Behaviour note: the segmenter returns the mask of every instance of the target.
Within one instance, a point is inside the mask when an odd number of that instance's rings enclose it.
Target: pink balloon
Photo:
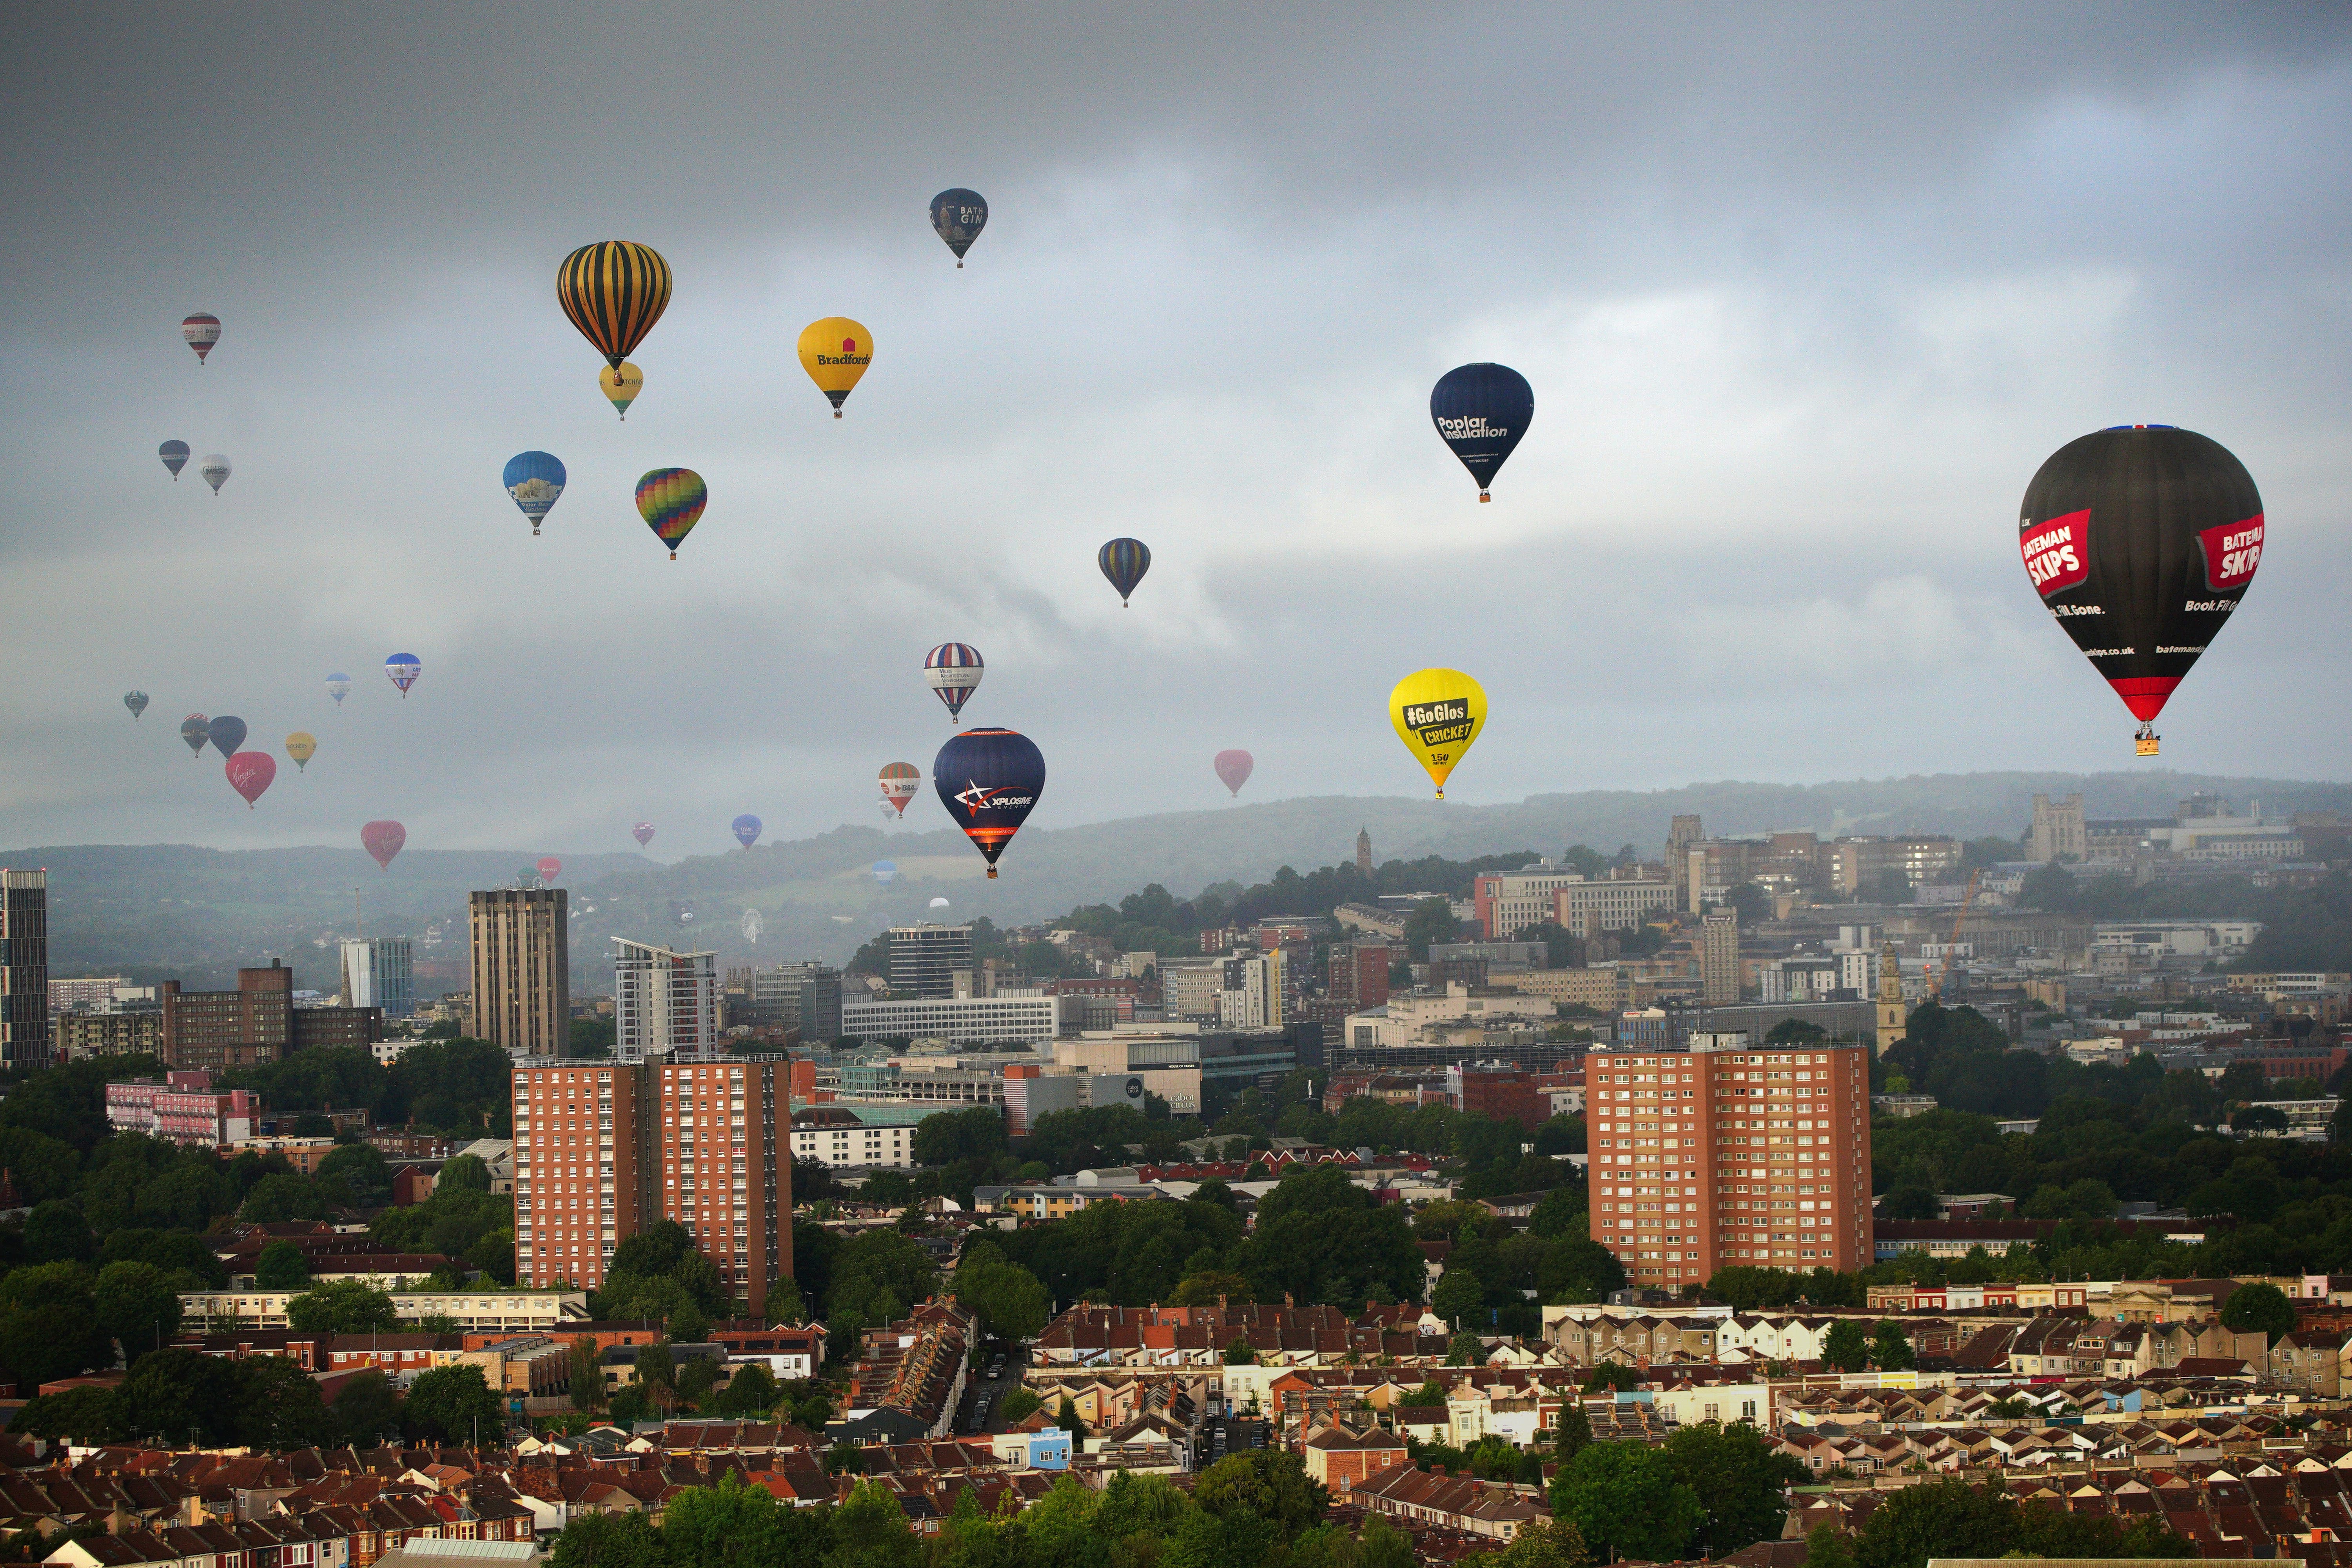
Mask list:
[[[231,786],[247,801],[249,810],[272,783],[277,770],[274,757],[263,752],[240,752],[232,755],[226,763],[225,773]]]
[[[562,863],[559,858],[551,856],[541,858],[537,864],[538,873],[542,882],[551,886],[561,872]]]
[[[1255,761],[1247,751],[1231,749],[1218,752],[1214,759],[1214,767],[1218,775],[1234,796],[1252,773]]]
[[[405,828],[397,821],[381,820],[364,824],[360,833],[363,846],[383,868],[388,869],[389,864],[401,852],[405,841]]]
[[[656,829],[651,823],[640,821],[632,830],[633,836],[641,847],[646,846],[655,836]]]

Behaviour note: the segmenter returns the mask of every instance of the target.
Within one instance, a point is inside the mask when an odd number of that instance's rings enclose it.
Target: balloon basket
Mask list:
[[[988,879],[996,879],[998,876],[998,871],[995,867],[992,866],[988,868],[986,875]]]
[[[2160,737],[2152,731],[2152,727],[2144,727],[2135,737],[2136,754],[2143,757],[2158,756]]]
[[[843,418],[843,412],[838,408],[835,408],[833,416],[837,420]]]

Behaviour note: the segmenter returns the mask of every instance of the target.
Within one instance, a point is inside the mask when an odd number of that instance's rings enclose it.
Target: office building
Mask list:
[[[734,1297],[740,1315],[758,1317],[764,1311],[768,1282],[792,1276],[791,1119],[789,1062],[724,1060],[650,1065],[644,1069],[657,1087],[661,1183],[657,1217],[683,1225]]]
[[[901,1037],[908,1040],[941,1039],[961,1046],[1038,1048],[1053,1041],[1059,1029],[1058,999],[1050,995],[955,999],[951,997],[899,1001],[845,1000],[841,1005],[841,1034],[865,1042]]]
[[[796,1006],[796,1020],[801,1040],[805,1045],[828,1044],[844,1037],[842,978],[839,970],[814,964],[799,987]]]
[[[2054,801],[2047,795],[2037,794],[2033,798],[2032,825],[2028,841],[2026,859],[2045,864],[2063,858],[2078,862],[2087,857],[2083,795],[2077,793]]]
[[[673,1053],[701,1054],[716,1050],[719,1037],[719,975],[712,952],[680,952],[662,946],[624,939],[614,939],[614,1059],[632,1063]]]
[[[47,1007],[52,1014],[74,1011],[107,1011],[116,1005],[116,991],[134,989],[127,976],[105,976],[101,977],[49,978],[47,983]]]
[[[349,1006],[380,1008],[384,1018],[406,1018],[415,1013],[412,940],[405,936],[351,939],[341,943],[342,995]]]
[[[163,1015],[160,1006],[147,1006],[120,1011],[59,1014],[54,1018],[51,1048],[58,1061],[78,1060],[94,1057],[126,1055],[162,1055]]]
[[[1591,1237],[1618,1256],[1633,1285],[1672,1289],[1706,1280],[1720,1268],[1740,1265],[1804,1270],[1819,1267],[1851,1271],[1874,1262],[1870,1211],[1869,1051],[1859,1045],[1758,1046],[1745,1034],[1693,1034],[1685,1051],[1597,1050],[1586,1058]]]
[[[1390,973],[1396,952],[1384,943],[1335,942],[1329,950],[1327,986],[1330,999],[1350,1010],[1383,1005],[1389,999]]]
[[[899,997],[929,999],[952,997],[954,972],[974,968],[971,925],[949,926],[925,922],[907,927],[893,927],[889,931],[889,987]]]
[[[513,1069],[513,1141],[517,1279],[526,1286],[600,1289],[617,1244],[645,1228],[657,1216],[660,1187],[659,1113],[649,1065],[610,1062],[568,1064],[544,1058]]]
[[[518,1058],[562,1056],[569,1049],[568,891],[561,887],[477,890],[470,894],[471,1035],[498,1046]]]
[[[1216,960],[1179,962],[1163,960],[1159,967],[1163,1016],[1172,1020],[1214,1021],[1219,1016],[1218,994],[1225,989],[1223,961]]]
[[[50,1061],[47,964],[47,870],[0,869],[0,1068],[46,1067]]]
[[[1703,1002],[1710,1006],[1737,1003],[1740,996],[1740,973],[1737,914],[1727,910],[1703,916],[1700,942],[1700,973]]]

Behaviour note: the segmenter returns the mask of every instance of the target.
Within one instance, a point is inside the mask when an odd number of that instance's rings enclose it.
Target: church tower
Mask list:
[[[1907,1020],[1897,959],[1894,945],[1890,942],[1883,945],[1875,1008],[1874,1052],[1882,1057],[1889,1047],[1906,1037]]]
[[[1355,856],[1355,865],[1360,875],[1368,879],[1372,875],[1373,868],[1371,845],[1367,828],[1360,826],[1360,831],[1356,844]]]

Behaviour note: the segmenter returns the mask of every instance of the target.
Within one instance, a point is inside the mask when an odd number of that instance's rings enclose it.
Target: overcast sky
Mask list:
[[[1489,727],[1448,787],[1463,800],[1727,778],[1806,781],[1953,770],[2129,766],[2132,720],[2038,605],[2014,552],[2015,505],[2044,456],[2105,424],[2176,422],[2219,438],[2252,468],[2273,525],[2261,579],[2163,720],[2165,763],[2213,773],[2345,778],[2352,200],[2352,12],[2339,6],[1647,7],[1638,18],[1550,6],[11,6],[5,277],[13,505],[0,545],[0,842],[350,843],[363,819],[400,817],[415,847],[610,849],[650,817],[660,853],[711,852],[741,810],[784,836],[874,821],[877,766],[929,759],[951,729],[919,672],[930,644],[972,642],[990,666],[965,720],[1024,730],[1049,761],[1040,826],[1215,804],[1214,751],[1255,752],[1248,797],[1425,789],[1382,713],[1391,684],[1423,664],[1457,665],[1486,683]],[[652,244],[676,269],[672,306],[635,355],[648,384],[624,425],[594,389],[599,359],[555,305],[558,260],[602,237]],[[1493,358],[1528,376],[1537,415],[1486,507],[1428,424],[1428,387],[1451,365]],[[186,711],[244,716],[258,746],[309,729],[320,754],[248,810],[174,733]],[[835,313],[868,324],[876,357],[837,423],[793,356],[802,326]],[[633,511],[635,476],[674,463],[706,476],[709,510],[673,564]],[[504,459],[527,447],[558,454],[572,483],[537,540],[498,484]],[[959,184],[985,194],[991,222],[961,273],[926,223],[928,197]],[[1127,612],[1093,562],[1115,534],[1146,540],[1155,564]],[[236,465],[219,498],[153,456],[171,437]],[[176,330],[197,309],[226,322],[203,368]],[[425,666],[405,702],[380,672],[395,649]],[[332,668],[358,683],[340,710],[320,686]]]

